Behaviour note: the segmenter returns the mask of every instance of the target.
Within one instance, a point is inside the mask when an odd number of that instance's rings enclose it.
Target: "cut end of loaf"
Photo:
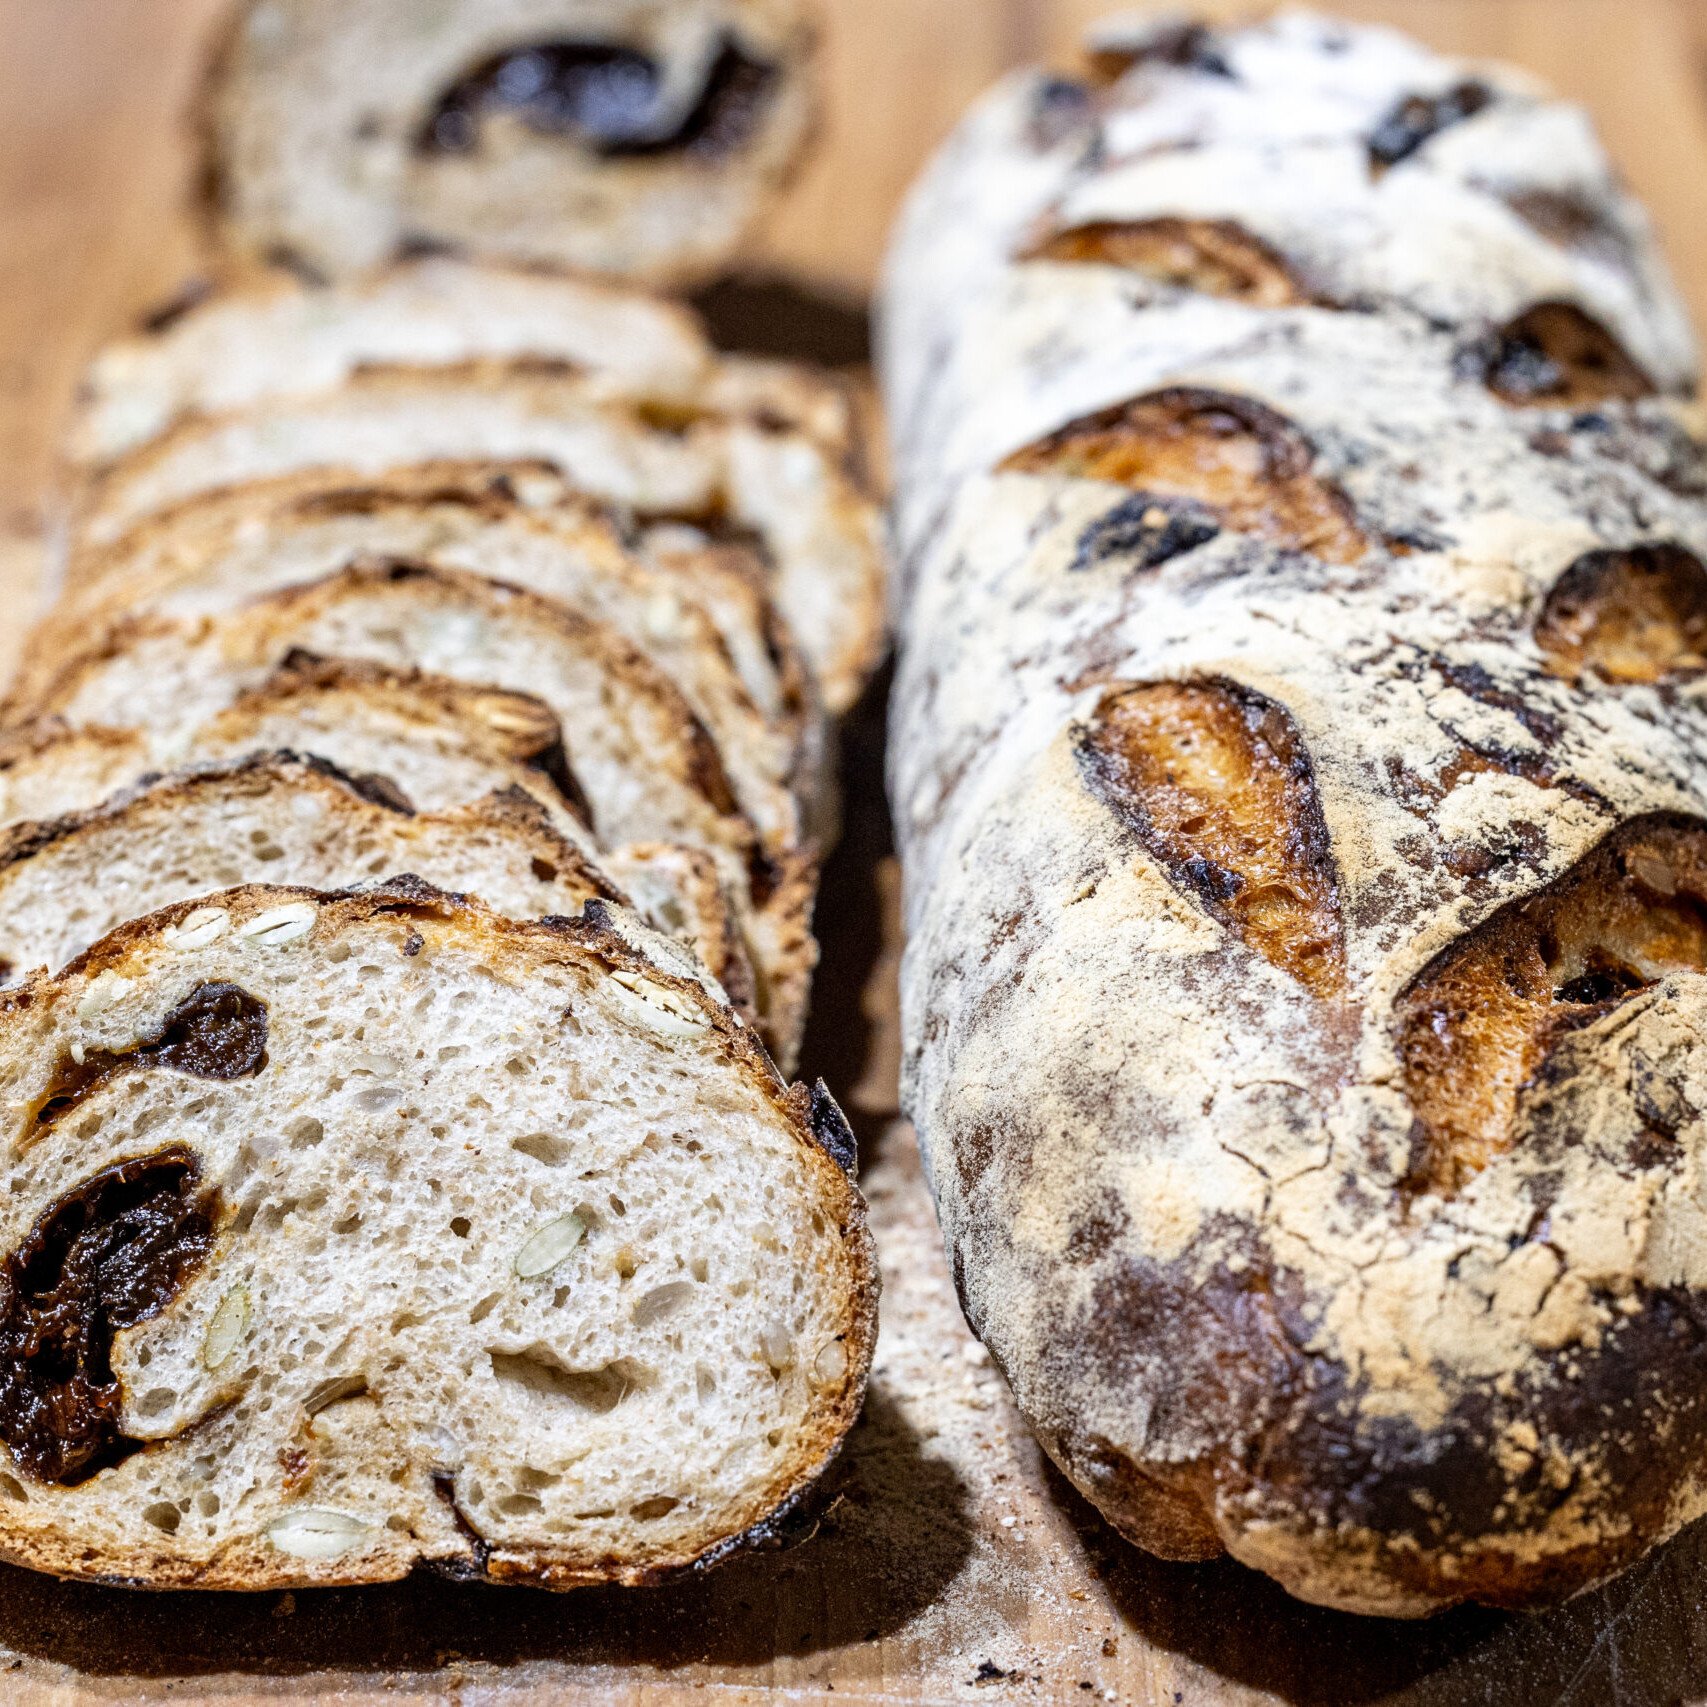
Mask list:
[[[875,1276],[860,1203],[806,1093],[785,1097],[761,1051],[654,937],[595,908],[584,921],[517,925],[416,882],[357,896],[279,889],[234,889],[124,927],[63,973],[0,996],[0,1071],[14,1122],[0,1292],[0,1428],[13,1473],[0,1478],[0,1553],[61,1573],[230,1589],[387,1580],[418,1566],[552,1586],[657,1580],[768,1534],[822,1471],[858,1410],[875,1324]],[[51,1321],[72,1358],[34,1351]]]

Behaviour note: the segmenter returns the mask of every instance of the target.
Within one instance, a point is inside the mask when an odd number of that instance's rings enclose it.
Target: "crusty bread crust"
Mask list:
[[[1646,227],[1579,114],[1516,73],[1443,61],[1393,33],[1291,13],[1233,31],[1124,25],[1082,83],[1019,76],[980,105],[914,194],[888,272],[886,383],[896,430],[904,640],[892,715],[891,792],[907,876],[906,1079],[963,1301],[1047,1451],[1124,1534],[1169,1558],[1233,1554],[1309,1601],[1411,1617],[1468,1600],[1517,1608],[1562,1599],[1621,1569],[1707,1509],[1707,1276],[1697,1180],[1707,1142],[1707,874],[1701,635],[1707,632],[1707,453],[1688,324]]]
[[[838,1337],[846,1356],[835,1379],[820,1379],[809,1417],[780,1472],[753,1490],[745,1510],[718,1533],[701,1534],[649,1557],[592,1555],[570,1543],[510,1546],[484,1541],[461,1519],[418,1541],[401,1527],[393,1538],[368,1541],[358,1559],[291,1556],[261,1537],[233,1541],[208,1558],[174,1557],[167,1547],[133,1550],[115,1544],[78,1514],[122,1467],[53,1493],[59,1511],[55,1523],[26,1522],[27,1504],[0,1509],[0,1558],[59,1575],[149,1586],[252,1590],[387,1581],[423,1564],[459,1577],[563,1589],[600,1583],[651,1584],[708,1567],[742,1548],[763,1545],[780,1533],[833,1459],[862,1402],[875,1337],[878,1278],[863,1204],[852,1182],[852,1140],[841,1114],[822,1087],[784,1086],[752,1032],[677,962],[658,959],[658,940],[597,902],[580,918],[525,923],[503,920],[475,902],[406,879],[354,894],[255,885],[176,905],[119,928],[62,971],[0,993],[0,1054],[63,1033],[97,1009],[88,993],[102,979],[145,987],[154,971],[181,958],[169,941],[175,928],[212,906],[228,914],[234,937],[253,919],[305,902],[315,951],[384,943],[407,934],[406,951],[429,969],[436,953],[453,947],[480,952],[499,976],[526,981],[551,964],[629,974],[662,992],[701,1029],[702,1044],[748,1100],[793,1134],[800,1180],[835,1233],[841,1267]],[[13,1058],[6,1073],[14,1087],[47,1079],[48,1066]],[[170,1439],[150,1445],[141,1457],[179,1449]],[[29,1098],[10,1115],[15,1127],[28,1119]],[[219,1242],[242,1235],[221,1225]]]

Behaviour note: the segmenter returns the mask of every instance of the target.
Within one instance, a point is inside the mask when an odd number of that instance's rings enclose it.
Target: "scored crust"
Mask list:
[[[823,1090],[786,1090],[748,1030],[695,981],[688,962],[624,914],[595,905],[583,919],[520,924],[411,880],[355,895],[252,886],[181,904],[120,928],[63,972],[0,994],[0,1062],[14,1127],[5,1244],[6,1437],[19,1471],[0,1491],[0,1553],[36,1569],[164,1587],[257,1588],[391,1580],[424,1562],[455,1575],[556,1586],[654,1582],[764,1539],[821,1474],[858,1412],[875,1336],[876,1273],[844,1122]],[[504,1052],[528,1054],[535,1074],[603,1072],[623,1061],[638,1097],[669,1096],[665,1133],[699,1090],[711,1099],[689,1132],[660,1140],[733,1176],[754,1144],[771,1157],[775,1207],[797,1239],[788,1256],[808,1345],[761,1348],[752,1375],[719,1371],[734,1386],[767,1381],[791,1396],[751,1468],[674,1498],[652,1498],[643,1433],[634,1472],[598,1372],[574,1378],[573,1330],[555,1324],[552,1293],[508,1247],[562,1190],[532,1202],[522,1182],[550,1180],[558,1099],[542,1100],[536,1136],[470,1156],[460,1133],[426,1126],[447,1093],[503,1096]],[[69,1277],[53,1296],[88,1350],[50,1439],[18,1399],[59,1375],[18,1352],[20,1320],[20,1248],[47,1264],[54,1228],[81,1202],[85,1238],[125,1192],[156,1229],[125,1294],[108,1297],[104,1348]],[[696,1220],[686,1179],[674,1187],[675,1222],[657,1220],[644,1178],[610,1162],[606,1180],[630,1192],[630,1255],[590,1206],[567,1255],[594,1321],[634,1271],[652,1281]],[[681,1434],[682,1377],[655,1361],[670,1348],[655,1284],[626,1313],[630,1385],[614,1405]],[[469,991],[459,1067],[438,1067],[411,1020],[371,1007],[365,1044],[319,1042],[358,1018],[364,965],[420,1003]],[[307,1236],[343,1241],[342,1274],[357,1277],[341,1348],[315,1341],[288,1298],[295,1247]],[[450,1208],[469,1203],[447,1266],[419,1223],[396,1245],[386,1230],[444,1145]],[[336,1228],[343,1199],[387,1120],[415,1131]],[[299,1099],[322,1059],[355,1076],[352,1088],[319,1093],[294,1123],[264,1111],[269,1093]],[[575,1475],[627,1489],[625,1514],[573,1513]],[[143,1130],[148,1106],[175,1107],[189,1097],[205,1112],[169,1145]],[[461,1374],[448,1346],[469,1339],[491,1343],[491,1375]],[[325,1212],[273,1199],[303,1187],[302,1147],[309,1146]],[[732,1264],[766,1228],[752,1224],[700,1248]],[[508,1042],[488,1060],[480,1004],[492,1009]],[[317,1321],[339,1282],[315,1279]],[[264,1160],[279,1124],[297,1136]],[[555,1384],[530,1370],[563,1357]]]
[[[1016,77],[976,110],[913,195],[887,273],[885,384],[896,429],[903,644],[891,717],[890,788],[908,886],[904,1073],[963,1303],[1048,1452],[1124,1535],[1171,1558],[1233,1554],[1313,1602],[1410,1617],[1466,1601],[1521,1608],[1563,1599],[1627,1566],[1707,1509],[1707,1275],[1696,1181],[1707,1146],[1707,878],[1707,719],[1699,691],[1707,623],[1707,463],[1687,321],[1645,227],[1581,118],[1514,73],[1445,62],[1395,35],[1292,14],[1246,28],[1119,32],[1083,83]]]

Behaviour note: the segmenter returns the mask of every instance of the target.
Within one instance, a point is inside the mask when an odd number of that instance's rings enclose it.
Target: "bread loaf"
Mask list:
[[[0,963],[8,974],[60,968],[116,927],[178,900],[287,872],[310,887],[352,887],[408,871],[442,887],[479,893],[497,912],[522,919],[579,914],[589,899],[626,904],[626,898],[582,852],[555,831],[543,807],[528,793],[512,790],[437,814],[420,815],[387,781],[349,776],[320,759],[283,752],[257,753],[233,765],[193,768],[123,792],[94,809],[48,821],[13,825],[0,835]]]
[[[1707,472],[1692,339],[1647,227],[1579,115],[1515,72],[1442,60],[1394,34],[1292,13],[1240,30],[1125,25],[1106,35],[1085,78],[1016,77],[976,109],[915,190],[888,266],[883,356],[897,455],[903,615],[890,766],[911,933],[902,977],[907,1081],[963,1302],[1048,1452],[1126,1536],[1173,1559],[1232,1553],[1311,1601],[1408,1616],[1467,1600],[1530,1607],[1605,1579],[1707,1509],[1707,929],[1707,778],[1700,679],[1707,662]]]
[[[717,363],[694,318],[686,309],[659,298],[575,278],[431,255],[377,270],[338,286],[312,286],[280,269],[170,304],[133,335],[113,340],[99,351],[85,373],[66,449],[77,467],[97,467],[150,440],[187,415],[223,412],[277,396],[329,389],[363,368],[392,363],[450,365],[484,359],[525,358],[582,372],[613,395],[649,395],[691,401],[714,377]]]
[[[653,1582],[760,1539],[817,1478],[858,1410],[874,1339],[876,1275],[845,1128],[827,1095],[786,1090],[748,1031],[704,986],[686,956],[621,912],[596,903],[582,920],[519,924],[414,881],[352,895],[253,886],[184,902],[108,935],[66,970],[0,993],[0,1070],[7,1126],[0,1265],[0,1556],[44,1570],[158,1587],[245,1589],[394,1580],[422,1563],[463,1577],[554,1586]]]
[[[240,7],[205,92],[207,210],[214,236],[239,257],[286,261],[323,276],[342,276],[416,247],[450,248],[676,286],[710,276],[730,262],[800,155],[811,124],[811,39],[797,0],[691,0],[662,8],[643,0],[498,0],[425,10],[414,0],[252,0]]]

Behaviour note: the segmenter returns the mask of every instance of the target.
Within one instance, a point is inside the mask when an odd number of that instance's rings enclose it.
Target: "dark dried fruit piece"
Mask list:
[[[1552,673],[1573,681],[1590,672],[1615,683],[1652,683],[1698,673],[1707,665],[1707,569],[1693,553],[1673,544],[1591,552],[1578,559],[1564,572],[1547,597],[1536,627],[1536,640]]]
[[[123,1051],[85,1050],[80,1060],[68,1054],[60,1059],[47,1089],[36,1106],[30,1128],[33,1134],[57,1122],[115,1076],[137,1068],[164,1067],[204,1079],[225,1080],[255,1076],[267,1066],[268,1009],[264,1002],[231,983],[219,982],[200,985],[164,1019],[160,1033]]]
[[[1379,175],[1417,152],[1438,133],[1476,115],[1494,102],[1494,92],[1482,82],[1466,81],[1436,96],[1413,95],[1403,99],[1386,115],[1369,138],[1368,147],[1373,170]]]
[[[1282,256],[1235,221],[1165,217],[1139,221],[1095,221],[1059,230],[1036,241],[1021,259],[1104,264],[1125,268],[1163,283],[1260,307],[1303,306],[1313,301]]]
[[[463,154],[479,148],[481,125],[490,113],[508,113],[537,134],[565,137],[606,159],[674,153],[716,158],[735,152],[752,138],[778,78],[776,67],[752,60],[727,40],[708,71],[701,94],[691,110],[672,124],[662,101],[666,81],[656,61],[630,48],[605,43],[545,42],[508,50],[474,69],[445,92],[416,137],[416,151],[426,154]]]
[[[1213,31],[1202,22],[1189,22],[1161,27],[1143,39],[1128,45],[1111,45],[1093,50],[1088,56],[1092,74],[1103,84],[1111,84],[1140,64],[1160,64],[1230,79],[1235,75]]]
[[[1079,763],[1091,790],[1132,827],[1169,874],[1259,954],[1320,997],[1336,997],[1345,989],[1345,961],[1336,874],[1308,755],[1286,710],[1259,693],[1227,680],[1142,683],[1110,691],[1078,736]]]
[[[1081,534],[1069,572],[1084,572],[1116,558],[1132,569],[1152,570],[1215,539],[1222,529],[1207,509],[1189,500],[1166,499],[1142,493],[1126,499],[1092,523]]]
[[[1656,387],[1610,331],[1572,304],[1548,301],[1529,310],[1494,336],[1483,366],[1483,380],[1501,400],[1516,407],[1590,407],[1607,402],[1636,401],[1653,395]]]
[[[1113,482],[1161,501],[1178,498],[1197,502],[1219,525],[1342,565],[1358,561],[1369,547],[1349,502],[1336,487],[1313,473],[1314,451],[1306,438],[1286,418],[1252,400],[1198,388],[1169,388],[1083,418],[1006,458],[1003,471],[1058,474]]]
[[[1404,1085],[1425,1146],[1412,1189],[1454,1193],[1515,1143],[1519,1100],[1561,1038],[1594,1022],[1669,974],[1707,969],[1707,827],[1693,820],[1666,817],[1637,820],[1613,834],[1585,859],[1537,895],[1504,907],[1429,964],[1397,1002],[1397,1039]]]
[[[201,1167],[191,1151],[174,1145],[155,1154],[111,1165],[50,1204],[0,1271],[0,1434],[20,1471],[42,1482],[74,1483],[126,1457],[137,1446],[119,1431],[122,1391],[109,1362],[114,1333],[154,1317],[175,1297],[211,1250],[220,1207],[216,1192],[197,1192]]]

